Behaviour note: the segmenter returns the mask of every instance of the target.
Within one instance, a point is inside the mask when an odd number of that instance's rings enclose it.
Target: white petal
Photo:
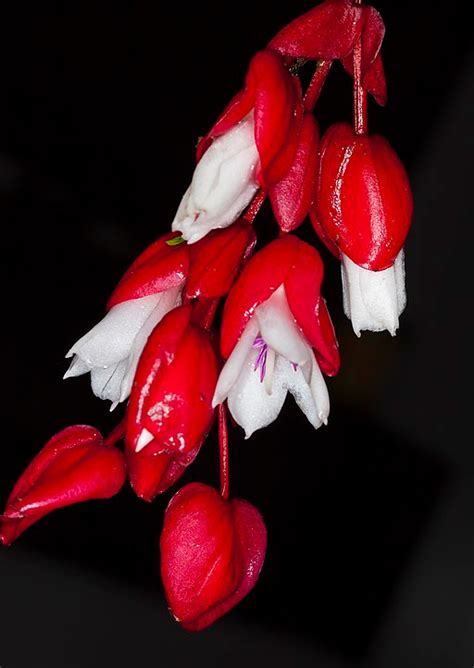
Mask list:
[[[213,407],[223,402],[227,397],[232,387],[237,380],[243,367],[246,362],[247,357],[258,334],[258,325],[255,318],[251,318],[235,347],[221,371],[216,387],[212,403]]]
[[[361,330],[380,331],[387,330],[395,335],[399,322],[399,317],[406,305],[404,261],[403,249],[397,257],[393,266],[385,270],[377,272],[371,271],[358,266],[348,257],[343,254],[341,266],[343,290],[344,313],[351,319],[354,331],[359,337]]]
[[[296,403],[305,415],[310,423],[317,429],[324,423],[327,423],[327,419],[329,412],[329,397],[324,379],[312,352],[312,357],[311,376],[310,383],[308,384],[300,368],[294,368],[288,361],[281,357],[278,360],[284,380],[284,384],[295,399]]]
[[[84,374],[90,372],[90,367],[86,364],[75,354],[70,365],[63,377],[64,380],[70,377],[76,377]]]
[[[282,378],[279,372],[278,358],[273,378],[271,395],[267,393],[264,383],[260,379],[260,369],[255,370],[255,363],[258,353],[258,349],[252,349],[247,353],[247,358],[241,370],[240,375],[228,394],[228,406],[231,414],[237,423],[245,430],[246,438],[250,437],[254,431],[267,426],[275,420],[280,412],[286,397],[287,391],[282,382]]]
[[[256,309],[255,315],[259,324],[261,336],[268,346],[287,359],[299,365],[310,364],[309,348],[304,338],[296,324],[287,301],[283,284],[273,294],[273,295]]]
[[[154,436],[145,427],[141,432],[136,445],[135,450],[137,453],[144,449],[148,444],[154,440]]]
[[[100,399],[109,400],[114,403],[120,400],[120,391],[122,380],[126,370],[127,364],[126,360],[104,369],[98,367],[91,370],[91,384],[93,393]]]
[[[122,402],[127,399],[131,392],[132,386],[139,360],[149,336],[153,330],[166,314],[181,303],[181,286],[179,286],[160,293],[160,299],[138,333],[134,340],[128,360],[127,368],[122,381],[119,401]]]
[[[86,364],[91,368],[96,367],[106,368],[127,358],[131,351],[135,337],[161,298],[162,292],[142,298],[130,300],[121,303],[113,307],[102,320],[85,335],[75,343],[68,353],[67,357],[76,354]]]
[[[255,144],[253,111],[246,118],[222,136],[214,140],[196,167],[191,184],[183,197],[172,225],[172,230],[181,232],[184,239],[189,243],[194,243],[202,238],[212,229],[226,227],[232,223],[249,203],[258,188],[255,173],[260,158]]]

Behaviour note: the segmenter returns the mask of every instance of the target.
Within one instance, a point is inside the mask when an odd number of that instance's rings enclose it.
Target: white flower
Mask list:
[[[66,357],[74,356],[71,365],[63,378],[74,377],[90,372],[92,389],[96,397],[112,401],[111,411],[119,403],[127,399],[130,394],[138,361],[148,338],[154,328],[167,312],[180,304],[181,285],[146,297],[124,301],[111,308],[107,315],[86,334],[73,345]]]
[[[226,227],[233,223],[250,202],[258,188],[255,173],[259,160],[259,156],[254,137],[253,110],[247,117],[223,135],[213,141],[197,165],[190,185],[181,202],[172,225],[172,231],[180,231],[184,239],[191,244],[200,240],[212,229]]]
[[[325,382],[313,352],[295,322],[287,302],[284,287],[280,286],[276,292],[256,309],[220,374],[213,399],[213,407],[227,399],[229,409],[236,422],[242,426],[248,439],[256,430],[268,425],[276,419],[284,403],[288,391],[293,395],[298,405],[315,428],[327,423],[329,412],[329,398]]]
[[[371,271],[363,268],[352,262],[349,257],[342,255],[341,271],[342,276],[344,313],[351,320],[355,334],[359,337],[361,330],[380,331],[387,330],[394,336],[399,325],[399,318],[406,305],[404,254],[403,248],[390,268],[380,271]]]

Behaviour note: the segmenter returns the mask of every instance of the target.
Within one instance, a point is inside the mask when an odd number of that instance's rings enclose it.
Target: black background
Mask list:
[[[387,136],[407,166],[415,193],[414,225],[407,242],[408,304],[398,336],[365,334],[357,340],[342,312],[338,265],[317,242],[308,222],[298,233],[318,246],[326,262],[325,291],[343,352],[341,374],[329,383],[332,404],[329,426],[315,433],[289,399],[278,421],[244,443],[239,429],[232,434],[232,492],[261,508],[269,530],[268,556],[258,586],[244,602],[210,630],[195,637],[180,630],[165,611],[156,544],[169,494],[147,506],[127,488],[116,498],[60,511],[34,526],[11,548],[0,552],[0,664],[3,668],[58,667],[223,665],[328,666],[471,666],[474,662],[474,509],[470,348],[472,204],[472,136],[473,64],[470,27],[461,3],[376,3],[388,26],[383,52],[390,97],[385,110],[370,104],[370,128]],[[103,315],[105,301],[126,267],[146,245],[168,229],[192,173],[195,142],[242,84],[248,60],[281,26],[312,5],[302,0],[285,3],[242,1],[233,4],[183,4],[85,2],[17,4],[15,15],[2,11],[3,40],[0,67],[0,191],[2,199],[3,402],[0,499],[3,504],[15,479],[49,436],[69,424],[89,423],[106,433],[118,418],[91,394],[86,378],[62,382],[67,348]],[[335,120],[351,120],[351,80],[335,65],[316,111],[322,130]],[[217,483],[217,447],[214,433],[182,480]],[[266,208],[257,227],[266,239],[277,232]]]

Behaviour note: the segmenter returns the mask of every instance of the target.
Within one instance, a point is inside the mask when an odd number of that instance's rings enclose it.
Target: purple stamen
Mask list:
[[[260,382],[263,382],[265,377],[267,356],[268,346],[260,335],[258,335],[255,340],[252,347],[259,350],[254,366],[254,371],[260,370]]]

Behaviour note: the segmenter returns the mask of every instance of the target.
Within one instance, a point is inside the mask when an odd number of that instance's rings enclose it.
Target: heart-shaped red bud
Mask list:
[[[56,509],[92,499],[107,499],[118,493],[124,483],[126,475],[124,457],[119,449],[104,444],[101,434],[92,427],[83,425],[69,427],[55,435],[43,448],[26,469],[15,485],[8,499],[4,514],[1,518],[0,541],[5,545],[9,545],[32,524]]]
[[[161,574],[170,611],[178,622],[187,630],[199,631],[209,626],[240,602],[256,584],[264,561],[267,539],[267,532],[259,511],[246,501],[236,499],[224,500],[215,489],[201,483],[193,483],[181,489],[172,499],[165,513],[164,524],[160,540],[161,560]]]

